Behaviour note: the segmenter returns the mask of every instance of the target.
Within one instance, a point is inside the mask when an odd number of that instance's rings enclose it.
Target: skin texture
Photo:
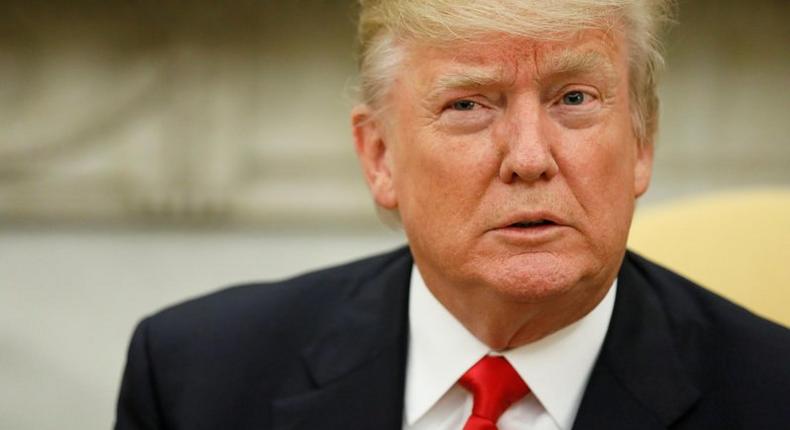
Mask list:
[[[541,41],[495,34],[483,41],[439,47],[404,41],[405,58],[396,75],[383,113],[375,116],[372,107],[359,104],[352,113],[356,149],[374,199],[383,208],[398,210],[417,265],[432,293],[473,334],[494,349],[503,350],[535,341],[583,317],[605,296],[621,264],[636,198],[646,192],[651,172],[653,147],[639,145],[632,129],[628,92],[628,51],[621,33],[613,29],[608,32],[587,30],[560,41]],[[551,226],[524,228],[511,227],[514,222],[551,219]]]

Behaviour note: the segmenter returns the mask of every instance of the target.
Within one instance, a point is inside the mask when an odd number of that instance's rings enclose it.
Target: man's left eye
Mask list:
[[[582,105],[587,100],[587,96],[584,92],[580,91],[572,91],[563,95],[562,102],[567,105]]]
[[[451,103],[451,108],[454,110],[464,111],[468,111],[472,110],[477,106],[476,102],[469,100],[459,100]]]

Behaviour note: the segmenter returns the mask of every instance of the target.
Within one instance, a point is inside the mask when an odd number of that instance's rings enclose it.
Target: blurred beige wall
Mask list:
[[[333,0],[159,1],[13,0],[0,5],[0,429],[97,429],[109,427],[127,341],[137,319],[167,304],[235,282],[279,277],[390,247],[402,241],[400,235],[379,226],[353,156],[347,113],[353,102],[353,2]],[[765,185],[790,187],[790,123],[788,116],[790,61],[790,2],[783,0],[682,0],[680,23],[667,44],[669,68],[662,87],[663,113],[654,182],[644,205],[711,191]]]
[[[653,184],[645,203],[719,190],[769,185],[790,186],[790,57],[790,2],[783,0],[740,1],[726,0],[686,0],[680,2],[680,25],[675,28],[668,43],[667,72],[661,86],[662,114]]]
[[[375,225],[375,217],[358,174],[349,136],[348,117],[353,72],[353,2],[313,1],[240,1],[221,6],[216,2],[66,2],[9,2],[0,18],[7,37],[0,38],[0,83],[0,214],[6,223],[32,222],[125,224],[141,221],[159,223],[209,222],[215,225],[281,226],[290,224]]]

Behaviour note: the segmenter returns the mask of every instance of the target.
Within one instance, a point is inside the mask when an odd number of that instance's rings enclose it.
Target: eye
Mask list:
[[[588,95],[581,91],[570,91],[562,96],[562,102],[567,105],[581,105],[585,102],[588,97]]]
[[[454,110],[461,111],[470,111],[479,105],[475,102],[470,100],[459,100],[450,104],[450,108]]]

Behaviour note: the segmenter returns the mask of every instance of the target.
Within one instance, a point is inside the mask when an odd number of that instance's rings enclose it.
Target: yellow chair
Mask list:
[[[749,191],[729,192],[637,209],[629,240],[629,247],[643,255],[674,270],[762,316],[790,327],[790,189],[765,189]]]

